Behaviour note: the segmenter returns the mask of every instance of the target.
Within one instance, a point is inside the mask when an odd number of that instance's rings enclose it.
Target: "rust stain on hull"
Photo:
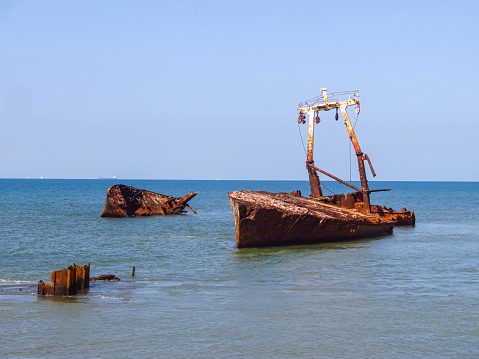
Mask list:
[[[111,217],[115,218],[148,216],[163,215],[170,215],[186,213],[185,207],[188,207],[193,213],[197,213],[187,204],[199,192],[189,193],[180,198],[159,194],[157,193],[120,184],[108,187],[106,202],[101,217]]]
[[[234,218],[238,248],[308,244],[312,244],[353,240],[387,235],[392,233],[396,221],[373,214],[366,213],[358,209],[342,207],[332,203],[332,196],[319,199],[301,197],[296,194],[243,191],[229,192],[229,196]]]

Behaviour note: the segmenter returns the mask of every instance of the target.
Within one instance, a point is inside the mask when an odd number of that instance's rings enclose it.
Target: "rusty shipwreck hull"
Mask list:
[[[316,199],[301,197],[294,194],[245,191],[229,192],[229,197],[233,213],[238,248],[308,244],[312,244],[353,240],[387,235],[392,233],[396,221],[377,215],[366,213],[356,209],[346,208],[331,204],[322,202]]]
[[[161,215],[172,215],[186,213],[187,206],[192,212],[196,213],[187,203],[196,196],[198,192],[189,193],[180,198],[159,194],[157,193],[120,184],[108,187],[106,202],[101,217],[111,217],[115,218],[130,217],[152,216]]]

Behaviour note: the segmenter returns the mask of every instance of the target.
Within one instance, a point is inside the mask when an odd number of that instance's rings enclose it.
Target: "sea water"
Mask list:
[[[297,189],[309,194],[308,182],[266,181],[185,181],[0,179],[0,357],[185,358],[411,358],[467,358],[479,356],[479,183],[405,182],[370,182],[371,188],[393,188],[390,192],[372,193],[372,203],[416,211],[416,227],[396,227],[392,236],[333,244],[252,249],[237,249],[228,191],[245,189],[290,192]],[[198,212],[175,216],[114,219],[100,218],[108,186],[119,183],[178,197],[193,191],[200,192],[189,204]],[[73,264],[91,264],[91,276],[114,274],[122,280],[118,282],[92,282],[88,292],[70,297],[37,297],[36,291],[38,280],[50,281],[51,272]],[[324,182],[330,192],[340,193],[348,190],[337,183]]]

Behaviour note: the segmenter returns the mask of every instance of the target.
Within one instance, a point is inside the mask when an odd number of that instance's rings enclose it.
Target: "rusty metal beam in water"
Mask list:
[[[194,214],[198,214],[197,213],[190,205],[186,204],[186,205]]]

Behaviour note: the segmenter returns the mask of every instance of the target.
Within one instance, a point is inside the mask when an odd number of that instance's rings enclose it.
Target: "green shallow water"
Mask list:
[[[393,235],[378,239],[322,245],[236,250],[233,220],[227,194],[231,190],[308,191],[307,182],[253,181],[119,181],[125,184],[175,196],[196,190],[200,194],[189,203],[199,214],[150,218],[105,219],[99,217],[104,204],[107,186],[117,183],[107,180],[0,180],[0,357],[94,357],[103,358],[136,357],[210,358],[239,357],[311,358],[390,357],[476,357],[479,353],[476,342],[479,337],[479,183],[371,182],[372,188],[394,188],[391,192],[373,194],[373,202],[396,208],[406,207],[416,212],[416,227],[395,228]],[[93,282],[88,292],[69,298],[44,298],[35,296],[37,280],[49,280],[51,271],[64,268],[74,262],[81,265],[91,262],[91,276],[114,273],[122,282]],[[327,187],[337,192],[344,189],[328,182]],[[133,265],[137,276],[130,277]]]

